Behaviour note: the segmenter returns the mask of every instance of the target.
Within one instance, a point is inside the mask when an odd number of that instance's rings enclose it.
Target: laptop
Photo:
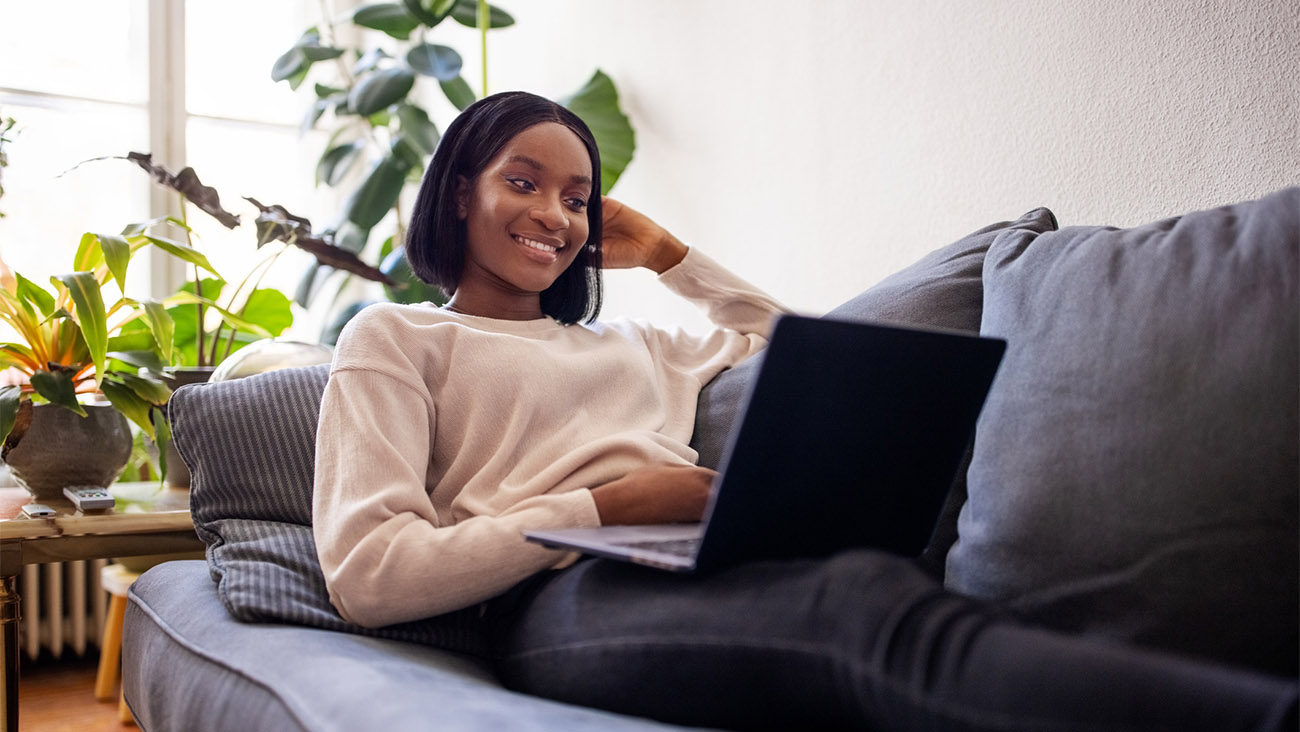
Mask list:
[[[954,331],[783,315],[777,321],[737,425],[732,432],[701,523],[654,526],[617,526],[524,532],[527,539],[538,544],[680,572],[698,572],[754,560],[822,557],[847,548],[870,547],[915,557],[927,546],[1007,344],[1003,340]]]

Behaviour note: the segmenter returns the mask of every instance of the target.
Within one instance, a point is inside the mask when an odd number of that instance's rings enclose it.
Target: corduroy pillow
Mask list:
[[[315,441],[320,401],[329,373],[329,364],[285,369],[232,381],[186,386],[174,392],[167,409],[177,449],[191,470],[190,508],[197,533],[207,546],[207,560],[221,600],[233,617],[246,622],[283,622],[420,643],[481,655],[487,650],[472,608],[434,618],[371,630],[344,620],[330,604],[316,553],[311,526]]]
[[[1065,630],[1098,634],[1290,675],[1297,673],[1300,482],[1300,297],[1300,187],[1254,201],[1185,215],[1133,228],[1070,227],[1032,239],[1009,238],[996,241],[985,259],[983,333],[1008,339],[1008,351],[977,428],[966,503],[959,521],[960,538],[947,559],[947,585],[956,591],[1008,605],[1032,620]]]
[[[1046,208],[1036,208],[1014,221],[991,224],[932,252],[828,313],[827,317],[845,320],[878,321],[979,332],[984,287],[981,278],[986,253],[994,242],[1010,236],[1026,241],[1057,227],[1054,215]],[[701,465],[717,468],[733,424],[738,419],[743,401],[762,358],[755,357],[715,377],[700,395],[692,446],[699,452]],[[966,496],[965,473],[970,453],[960,464],[931,542],[921,557],[923,564],[932,574],[941,575],[947,551],[956,538],[957,515]]]

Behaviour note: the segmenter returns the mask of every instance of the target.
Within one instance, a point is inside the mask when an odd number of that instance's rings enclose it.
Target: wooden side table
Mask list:
[[[0,645],[3,655],[0,677],[4,687],[3,708],[0,718],[0,732],[18,732],[18,690],[20,663],[18,643],[19,601],[15,581],[23,566],[34,563],[177,553],[202,550],[203,545],[194,532],[188,505],[188,492],[161,488],[158,483],[120,483],[109,489],[118,500],[115,508],[82,513],[66,500],[44,501],[57,512],[54,516],[41,519],[28,518],[21,513],[21,506],[33,500],[23,488],[0,488]]]

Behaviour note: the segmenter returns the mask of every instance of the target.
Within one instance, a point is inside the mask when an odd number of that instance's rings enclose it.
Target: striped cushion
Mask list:
[[[474,608],[422,621],[371,630],[345,621],[330,604],[317,558],[311,526],[311,514],[316,426],[322,392],[328,379],[329,365],[285,369],[232,381],[184,386],[174,393],[167,409],[175,443],[192,474],[190,504],[196,531],[207,546],[207,558],[222,601],[233,616],[244,622],[283,622],[427,644],[480,655],[486,651]]]

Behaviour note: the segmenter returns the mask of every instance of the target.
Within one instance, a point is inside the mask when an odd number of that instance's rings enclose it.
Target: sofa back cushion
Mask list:
[[[980,420],[968,480],[969,498],[959,520],[959,539],[947,559],[947,585],[963,593],[1007,604],[1030,619],[1067,630],[1094,633],[1293,675],[1297,669],[1300,446],[1300,300],[1300,189],[1289,189],[1260,200],[1191,214],[1134,228],[1070,227],[1031,239],[1002,238],[991,247],[984,265],[983,333],[1008,339],[1008,352]]]

